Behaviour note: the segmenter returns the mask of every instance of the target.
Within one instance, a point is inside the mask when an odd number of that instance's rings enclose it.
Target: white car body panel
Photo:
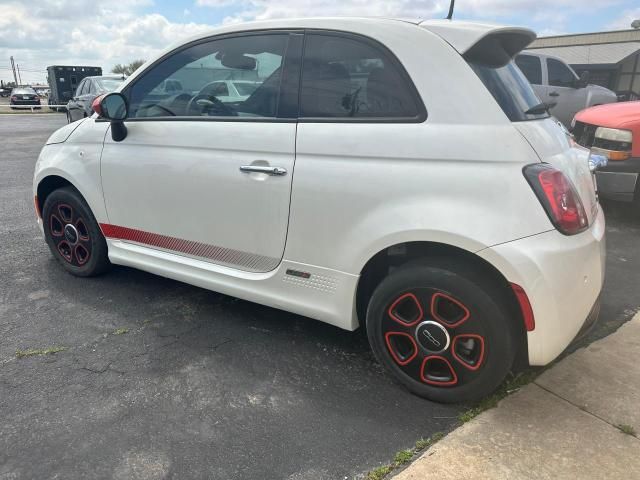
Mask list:
[[[242,268],[252,271],[271,271],[280,263],[284,250],[289,214],[289,204],[295,152],[296,123],[164,121],[136,122],[127,123],[128,133],[127,142],[115,142],[107,134],[102,155],[102,180],[109,223],[208,245],[219,250],[205,252],[207,257],[224,264],[231,260]],[[287,175],[271,177],[262,173],[242,173],[239,168],[244,165],[274,166],[286,169]]]
[[[194,39],[245,30],[304,28],[342,30],[376,39],[396,55],[413,81],[428,111],[425,123],[398,123],[125,121],[129,134],[122,143],[113,142],[106,123],[93,118],[68,126],[52,136],[58,143],[45,146],[39,158],[34,179],[34,193],[45,176],[59,175],[78,188],[100,224],[113,224],[272,260],[250,266],[213,256],[205,258],[115,238],[107,239],[110,261],[307,316],[350,330],[357,328],[356,293],[362,269],[373,256],[386,248],[406,242],[436,242],[474,253],[494,266],[509,281],[524,287],[535,313],[536,329],[528,334],[529,361],[538,366],[556,357],[580,328],[601,290],[604,267],[604,219],[594,199],[583,153],[571,148],[561,128],[551,119],[512,123],[460,54],[493,31],[517,31],[530,36],[529,30],[461,24],[461,32],[453,33],[455,23],[423,22],[420,26],[402,21],[346,18],[269,21],[223,27]],[[523,175],[522,167],[542,161],[552,162],[574,181],[589,212],[592,226],[580,235],[564,236],[555,229]],[[285,177],[240,173],[239,166],[254,163],[286,168]],[[175,49],[174,45],[146,63],[119,88],[121,92],[159,58]],[[308,279],[287,275],[289,269],[311,273]]]

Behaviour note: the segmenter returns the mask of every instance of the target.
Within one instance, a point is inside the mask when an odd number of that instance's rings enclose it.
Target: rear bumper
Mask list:
[[[601,208],[592,226],[585,232],[572,236],[565,236],[555,230],[485,249],[478,254],[500,270],[508,281],[521,285],[527,294],[535,316],[535,329],[527,333],[529,364],[534,365],[545,365],[554,360],[578,335],[587,323],[593,323],[594,307],[597,303],[604,281],[606,249],[604,216]]]
[[[624,161],[610,161],[606,167],[596,173],[596,179],[599,193],[602,197],[622,201],[632,201],[636,190],[639,183],[638,178],[640,174],[640,157],[634,157]]]

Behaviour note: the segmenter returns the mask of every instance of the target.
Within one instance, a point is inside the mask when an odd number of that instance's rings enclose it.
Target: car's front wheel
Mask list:
[[[48,195],[44,203],[43,212],[43,224],[46,241],[53,255],[62,265],[65,269],[74,275],[85,277],[98,275],[110,269],[106,241],[89,207],[78,191],[72,187],[65,187],[54,191]]]
[[[434,401],[450,403],[477,400],[492,392],[503,380],[513,364],[516,351],[516,330],[510,320],[502,289],[473,268],[469,268],[452,259],[437,258],[402,266],[388,275],[375,290],[369,302],[366,322],[369,341],[377,358],[397,380],[415,394]]]

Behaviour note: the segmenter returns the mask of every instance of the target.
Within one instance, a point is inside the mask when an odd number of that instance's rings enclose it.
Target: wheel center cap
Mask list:
[[[416,329],[416,339],[422,348],[432,353],[438,353],[448,349],[450,342],[450,336],[446,329],[440,324],[434,321],[425,321],[420,323]]]
[[[77,243],[79,236],[78,232],[75,226],[71,224],[67,224],[64,228],[64,234],[65,238],[69,244],[73,245]]]

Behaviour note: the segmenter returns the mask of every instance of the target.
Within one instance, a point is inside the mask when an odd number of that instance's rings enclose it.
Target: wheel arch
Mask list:
[[[527,337],[522,313],[517,299],[506,277],[497,267],[473,252],[455,245],[434,241],[412,241],[391,245],[382,249],[368,259],[361,269],[355,295],[355,309],[356,319],[361,327],[365,325],[366,311],[369,300],[374,290],[391,270],[413,261],[438,257],[447,257],[463,263],[484,275],[492,282],[498,286],[503,294],[502,300],[507,305],[509,318],[513,319],[518,335],[518,351],[516,359],[516,367],[522,367],[528,365],[528,352]]]
[[[57,173],[52,173],[46,175],[39,180],[36,186],[35,192],[38,211],[41,215],[43,211],[44,205],[47,198],[53,191],[69,186],[76,190],[89,207],[95,218],[96,214],[96,211],[88,198],[76,184],[76,183]]]

